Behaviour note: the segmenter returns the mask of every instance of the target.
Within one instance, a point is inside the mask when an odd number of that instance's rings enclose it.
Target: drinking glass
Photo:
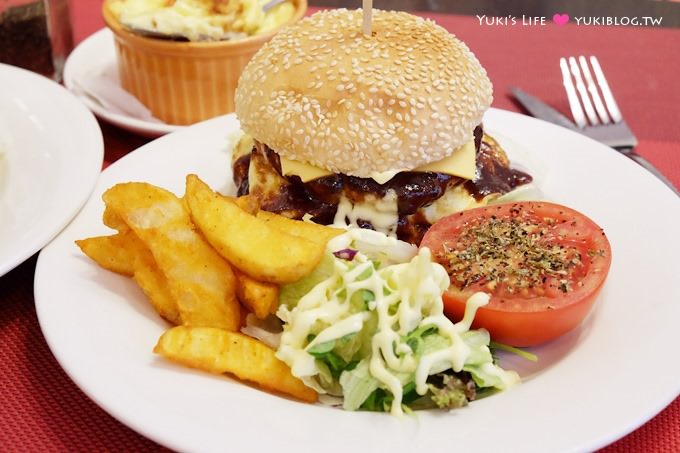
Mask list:
[[[71,23],[69,11],[69,0],[0,0],[0,62],[25,68],[44,75],[57,81],[61,81],[63,66],[66,58],[73,47],[73,40]]]

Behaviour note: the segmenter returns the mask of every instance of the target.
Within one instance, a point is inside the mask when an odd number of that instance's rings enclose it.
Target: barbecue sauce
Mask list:
[[[321,177],[304,183],[297,175],[282,176],[279,156],[266,145],[256,142],[251,154],[240,157],[234,164],[234,179],[240,196],[249,193],[248,173],[252,158],[261,159],[274,169],[285,182],[279,187],[277,196],[268,196],[261,200],[262,209],[299,219],[306,214],[311,215],[314,222],[328,224],[333,222],[342,194],[355,204],[364,201],[369,194],[381,199],[388,191],[393,190],[397,196],[399,222],[397,228],[398,238],[415,244],[419,243],[430,224],[419,209],[439,199],[449,188],[462,184],[475,199],[480,200],[491,193],[506,193],[518,186],[532,181],[531,176],[521,171],[510,168],[507,158],[497,143],[489,137],[484,135],[479,125],[474,132],[475,145],[477,150],[477,176],[475,180],[468,180],[447,174],[427,172],[400,172],[383,185],[371,179],[338,174]],[[360,219],[357,223],[363,228],[373,228],[369,221]]]

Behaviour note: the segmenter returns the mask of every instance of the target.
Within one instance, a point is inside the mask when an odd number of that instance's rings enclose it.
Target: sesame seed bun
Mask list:
[[[492,86],[485,71],[466,45],[432,21],[402,12],[373,11],[372,36],[367,38],[362,32],[362,11],[340,9],[317,13],[281,31],[253,57],[241,75],[235,97],[236,113],[245,132],[287,158],[311,164],[338,173],[367,178],[374,172],[409,170],[447,157],[453,150],[471,140],[473,132],[492,101]]]

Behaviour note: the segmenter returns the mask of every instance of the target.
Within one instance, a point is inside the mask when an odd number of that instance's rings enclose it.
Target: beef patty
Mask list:
[[[334,222],[339,205],[344,198],[354,205],[396,198],[395,226],[393,230],[399,239],[418,244],[431,224],[445,214],[454,213],[458,208],[446,213],[447,208],[427,211],[428,207],[442,200],[448,193],[470,197],[473,206],[484,205],[490,199],[497,197],[532,181],[532,177],[524,172],[511,168],[507,155],[494,139],[484,134],[481,125],[474,130],[476,154],[476,179],[469,180],[447,174],[430,172],[401,172],[382,185],[370,178],[362,178],[340,174],[328,175],[305,182],[295,175],[283,176],[278,154],[266,145],[255,141],[251,152],[236,158],[233,163],[233,176],[239,195],[251,194],[257,197],[262,209],[296,219],[309,215],[314,222],[327,225]],[[370,218],[353,219],[359,227],[376,229]]]

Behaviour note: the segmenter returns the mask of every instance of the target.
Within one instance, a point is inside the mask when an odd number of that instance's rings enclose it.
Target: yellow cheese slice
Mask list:
[[[288,159],[280,155],[281,171],[284,176],[293,175],[299,176],[304,183],[314,179],[331,175],[330,171],[305,163]]]
[[[476,172],[476,151],[473,139],[462,146],[458,148],[449,156],[439,161],[433,162],[419,167],[414,171],[427,172],[432,172],[448,174],[461,177],[470,180],[475,178]]]
[[[474,179],[476,171],[476,155],[474,141],[473,140],[458,148],[449,156],[439,161],[430,163],[419,167],[411,171],[424,172],[431,172],[442,173],[460,177],[467,179]],[[291,175],[298,175],[304,183],[314,179],[333,174],[330,171],[304,163],[288,159],[280,156],[281,169],[284,176]],[[372,173],[370,177],[380,184],[384,184],[401,171],[407,171],[407,169],[393,171],[379,172]]]

